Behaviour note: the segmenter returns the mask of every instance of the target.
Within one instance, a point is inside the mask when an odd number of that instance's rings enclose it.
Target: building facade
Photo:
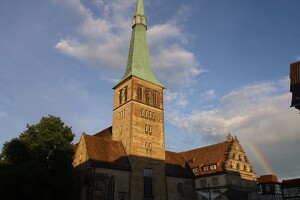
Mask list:
[[[300,200],[300,178],[295,178],[297,179],[293,179],[283,180],[282,183],[282,187],[283,199],[286,200]]]
[[[283,198],[281,188],[281,183],[278,181],[277,176],[270,174],[268,175],[263,175],[258,178],[257,177],[258,189],[259,199],[262,200],[282,200]]]
[[[300,61],[290,64],[290,91],[292,94],[292,98],[291,107],[295,107],[296,109],[300,110]]]
[[[77,187],[76,196],[78,200],[167,200],[226,199],[257,199],[256,192],[256,175],[244,151],[237,138],[229,134],[226,141],[209,146],[183,152],[165,151],[163,86],[156,78],[151,70],[147,37],[147,20],[144,14],[143,0],[137,0],[132,26],[132,32],[127,65],[124,75],[114,88],[113,111],[112,126],[93,135],[83,133],[78,144],[74,145],[75,154],[73,163]]]

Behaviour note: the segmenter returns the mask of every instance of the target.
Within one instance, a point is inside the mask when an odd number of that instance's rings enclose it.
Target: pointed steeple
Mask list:
[[[144,15],[144,9],[143,0],[137,0],[135,13],[135,17],[137,15]]]
[[[137,0],[135,13],[133,18],[132,31],[131,40],[130,44],[127,64],[125,73],[119,82],[119,83],[131,76],[134,76],[140,78],[149,82],[163,87],[162,85],[156,78],[152,72],[150,64],[150,60],[148,43],[146,31],[147,30],[146,19],[144,12],[144,7],[143,0]]]

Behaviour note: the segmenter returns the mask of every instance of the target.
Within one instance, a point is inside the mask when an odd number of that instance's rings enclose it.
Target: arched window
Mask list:
[[[241,164],[237,163],[236,167],[239,171],[240,169],[240,165]]]

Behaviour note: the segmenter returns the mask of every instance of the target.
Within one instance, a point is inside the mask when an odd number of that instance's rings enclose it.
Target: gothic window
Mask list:
[[[125,103],[127,101],[128,93],[127,95],[128,88],[129,87],[125,86],[124,91],[124,99]]]
[[[143,99],[143,90],[142,86],[138,86],[138,101],[142,101]]]
[[[157,92],[155,91],[153,91],[153,106],[155,106],[156,108],[157,104]]]
[[[119,105],[123,104],[122,103],[123,93],[123,89],[122,89],[120,90],[119,91]]]
[[[150,95],[151,91],[149,89],[145,89],[145,102],[146,104],[150,104]]]
[[[152,177],[153,171],[150,169],[144,169],[144,199],[150,200],[154,200],[153,189],[153,184]]]

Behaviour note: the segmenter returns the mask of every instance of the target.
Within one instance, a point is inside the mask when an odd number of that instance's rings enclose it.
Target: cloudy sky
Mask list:
[[[296,109],[290,108],[291,96],[289,92],[289,64],[300,59],[300,0],[226,0],[145,0],[145,10],[148,21],[148,35],[152,68],[157,77],[165,85],[165,132],[167,150],[182,151],[223,141],[228,133],[236,135],[243,146],[258,176],[262,174],[275,173],[280,179],[300,177],[300,122],[300,115]],[[52,115],[59,116],[76,134],[75,143],[83,131],[93,134],[111,125],[113,92],[112,88],[124,73],[126,65],[131,31],[131,19],[134,9],[135,0],[30,0],[23,1],[11,0],[1,0],[0,5],[0,145],[18,135],[26,129],[26,124],[36,124],[42,116]]]

